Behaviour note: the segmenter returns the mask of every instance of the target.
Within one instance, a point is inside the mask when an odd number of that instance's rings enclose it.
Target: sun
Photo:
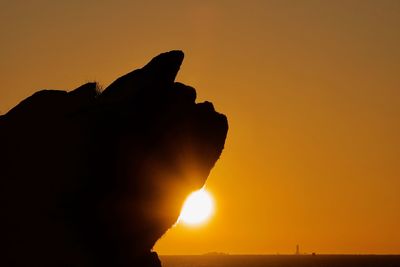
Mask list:
[[[198,225],[206,221],[212,214],[214,209],[214,205],[213,200],[209,192],[203,188],[190,194],[185,201],[180,214],[179,218],[179,222],[183,222],[184,224],[191,225]]]

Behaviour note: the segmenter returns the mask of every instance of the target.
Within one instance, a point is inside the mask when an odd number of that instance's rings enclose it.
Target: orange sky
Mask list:
[[[207,224],[197,228],[188,228],[180,225],[169,231],[154,247],[161,254],[192,254],[216,251],[235,253],[293,253],[297,243],[302,251],[322,253],[400,253],[400,1],[287,1],[148,1],[141,3],[134,1],[39,1],[0,1],[0,113],[4,113],[18,102],[38,89],[51,88],[70,90],[85,82],[95,80],[106,86],[116,77],[142,65],[158,53],[174,49],[184,49],[186,57],[178,80],[196,87],[200,100],[211,100],[218,110],[228,115],[230,130],[223,156],[210,176],[206,186],[216,201],[215,215]]]

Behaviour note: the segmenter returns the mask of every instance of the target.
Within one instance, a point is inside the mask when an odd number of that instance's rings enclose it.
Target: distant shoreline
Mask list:
[[[366,266],[371,267],[400,267],[400,254],[394,254],[387,255],[379,254],[318,254],[314,255],[310,254],[303,254],[299,255],[291,254],[224,254],[202,255],[169,255],[159,256],[164,267],[246,267],[291,267],[295,266],[310,267],[362,267]]]
[[[179,256],[291,256],[296,257],[303,256],[400,256],[400,254],[321,254],[315,253],[315,255],[311,253],[297,254],[299,255],[293,254],[286,254],[282,253],[276,254],[239,254],[219,253],[205,253],[203,254],[159,254],[160,257]]]

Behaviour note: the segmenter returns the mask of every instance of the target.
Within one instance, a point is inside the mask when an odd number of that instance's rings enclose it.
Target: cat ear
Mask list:
[[[167,83],[172,84],[176,77],[184,58],[184,52],[177,50],[168,52],[159,55],[152,59],[143,69],[146,73],[146,75],[153,76],[158,79],[163,83]]]
[[[103,91],[100,97],[107,101],[118,101],[136,94],[139,90],[153,90],[164,89],[165,87],[172,86],[183,61],[184,55],[183,51],[170,51],[159,55],[154,58],[145,66],[141,69],[135,70],[117,79]]]

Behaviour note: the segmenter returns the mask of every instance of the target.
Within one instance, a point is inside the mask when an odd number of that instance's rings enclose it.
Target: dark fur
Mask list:
[[[226,117],[214,111],[211,103],[195,103],[196,93],[194,88],[173,82],[183,59],[183,53],[178,50],[158,55],[149,64],[118,79],[100,94],[95,83],[88,83],[70,92],[51,90],[40,91],[23,101],[0,119],[0,203],[1,211],[0,234],[0,266],[160,266],[157,254],[150,252],[153,245],[177,219],[182,202],[188,193],[202,187],[210,171],[222,152],[228,127]]]

